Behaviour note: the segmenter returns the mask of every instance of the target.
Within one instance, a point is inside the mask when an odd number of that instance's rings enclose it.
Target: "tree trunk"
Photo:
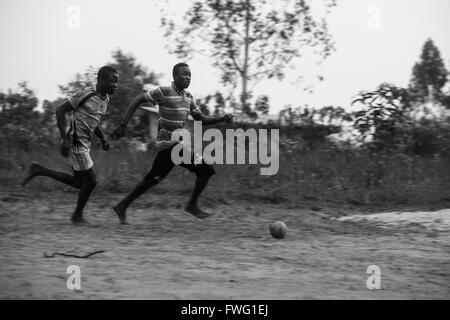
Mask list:
[[[247,113],[251,110],[248,110],[247,106],[248,94],[247,90],[248,74],[248,59],[250,39],[249,40],[250,18],[250,0],[246,0],[246,9],[245,28],[244,51],[244,60],[242,74],[242,96],[241,94],[242,112]]]

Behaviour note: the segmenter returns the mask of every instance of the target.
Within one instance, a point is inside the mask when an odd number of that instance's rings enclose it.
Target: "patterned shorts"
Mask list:
[[[90,156],[90,149],[85,147],[81,145],[73,145],[69,156],[69,161],[74,171],[86,171],[92,168],[93,166],[93,162]]]

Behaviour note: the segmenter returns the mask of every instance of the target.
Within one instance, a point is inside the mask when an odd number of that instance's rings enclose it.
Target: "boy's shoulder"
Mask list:
[[[159,86],[158,88],[164,96],[169,96],[173,95],[174,91],[174,89],[170,86]]]
[[[185,90],[185,92],[186,96],[192,99],[193,99],[193,96],[189,91]]]
[[[177,90],[172,86],[166,85],[168,86],[158,86],[153,89],[148,91],[151,94],[158,94],[164,96],[162,97],[167,97],[178,96]],[[191,93],[186,90],[184,90],[184,94],[190,98],[193,99],[193,97]]]
[[[82,105],[88,100],[98,95],[94,88],[89,87],[84,89],[76,91],[69,99],[69,101],[74,108],[76,108]],[[100,99],[97,101],[106,101],[107,104],[109,101],[109,96],[107,96],[106,99]]]
[[[172,97],[177,95],[176,91],[174,90],[172,86],[157,86],[157,87],[150,91],[150,93],[156,95],[154,94],[164,97]]]
[[[86,87],[88,88],[81,89],[74,92],[71,96],[72,97],[80,97],[87,96],[92,94],[96,94],[96,91],[91,87]]]

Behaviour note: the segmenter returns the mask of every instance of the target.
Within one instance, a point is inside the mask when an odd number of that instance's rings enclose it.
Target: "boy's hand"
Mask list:
[[[102,146],[102,149],[106,151],[109,151],[110,150],[110,146],[108,142],[106,140],[102,140],[101,142]]]
[[[233,115],[231,114],[225,114],[223,118],[223,121],[226,123],[231,123],[233,119]]]
[[[126,124],[120,124],[120,126],[113,131],[113,136],[115,139],[119,139],[125,135]]]
[[[63,157],[67,158],[69,155],[70,147],[68,139],[62,139],[61,143],[60,144],[60,152]]]
[[[201,120],[202,116],[202,113],[197,109],[193,110],[190,113],[191,117],[192,116],[194,120]]]

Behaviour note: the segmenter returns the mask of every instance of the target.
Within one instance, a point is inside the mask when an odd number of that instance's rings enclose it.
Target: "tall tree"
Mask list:
[[[285,75],[285,71],[311,47],[313,54],[321,59],[328,57],[334,49],[334,44],[329,33],[326,20],[313,13],[312,0],[257,0],[198,0],[192,2],[180,23],[176,22],[163,7],[163,17],[161,21],[171,45],[170,51],[181,58],[189,58],[195,53],[203,54],[212,59],[212,64],[222,72],[222,82],[236,87],[240,79],[241,85],[240,103],[243,111],[249,113],[251,109],[248,102],[249,98],[249,83],[272,78],[282,79]],[[326,13],[336,5],[336,0],[321,0]],[[314,1],[315,6],[319,1]]]
[[[111,97],[111,107],[107,120],[114,128],[119,124],[128,106],[132,99],[143,92],[145,84],[149,84],[158,85],[158,76],[152,72],[148,72],[146,68],[137,63],[135,58],[129,54],[124,54],[120,49],[112,53],[113,63],[109,64],[118,71],[120,76],[119,81],[119,89],[117,93]],[[130,130],[134,136],[145,136],[148,132],[148,115],[146,111],[142,110],[137,112],[137,116],[130,124]]]
[[[439,50],[435,45],[432,39],[428,39],[423,46],[420,61],[413,66],[412,77],[410,81],[409,90],[415,101],[425,102],[428,97],[431,97],[440,102],[443,98],[442,88],[446,85],[448,73],[446,69]]]

